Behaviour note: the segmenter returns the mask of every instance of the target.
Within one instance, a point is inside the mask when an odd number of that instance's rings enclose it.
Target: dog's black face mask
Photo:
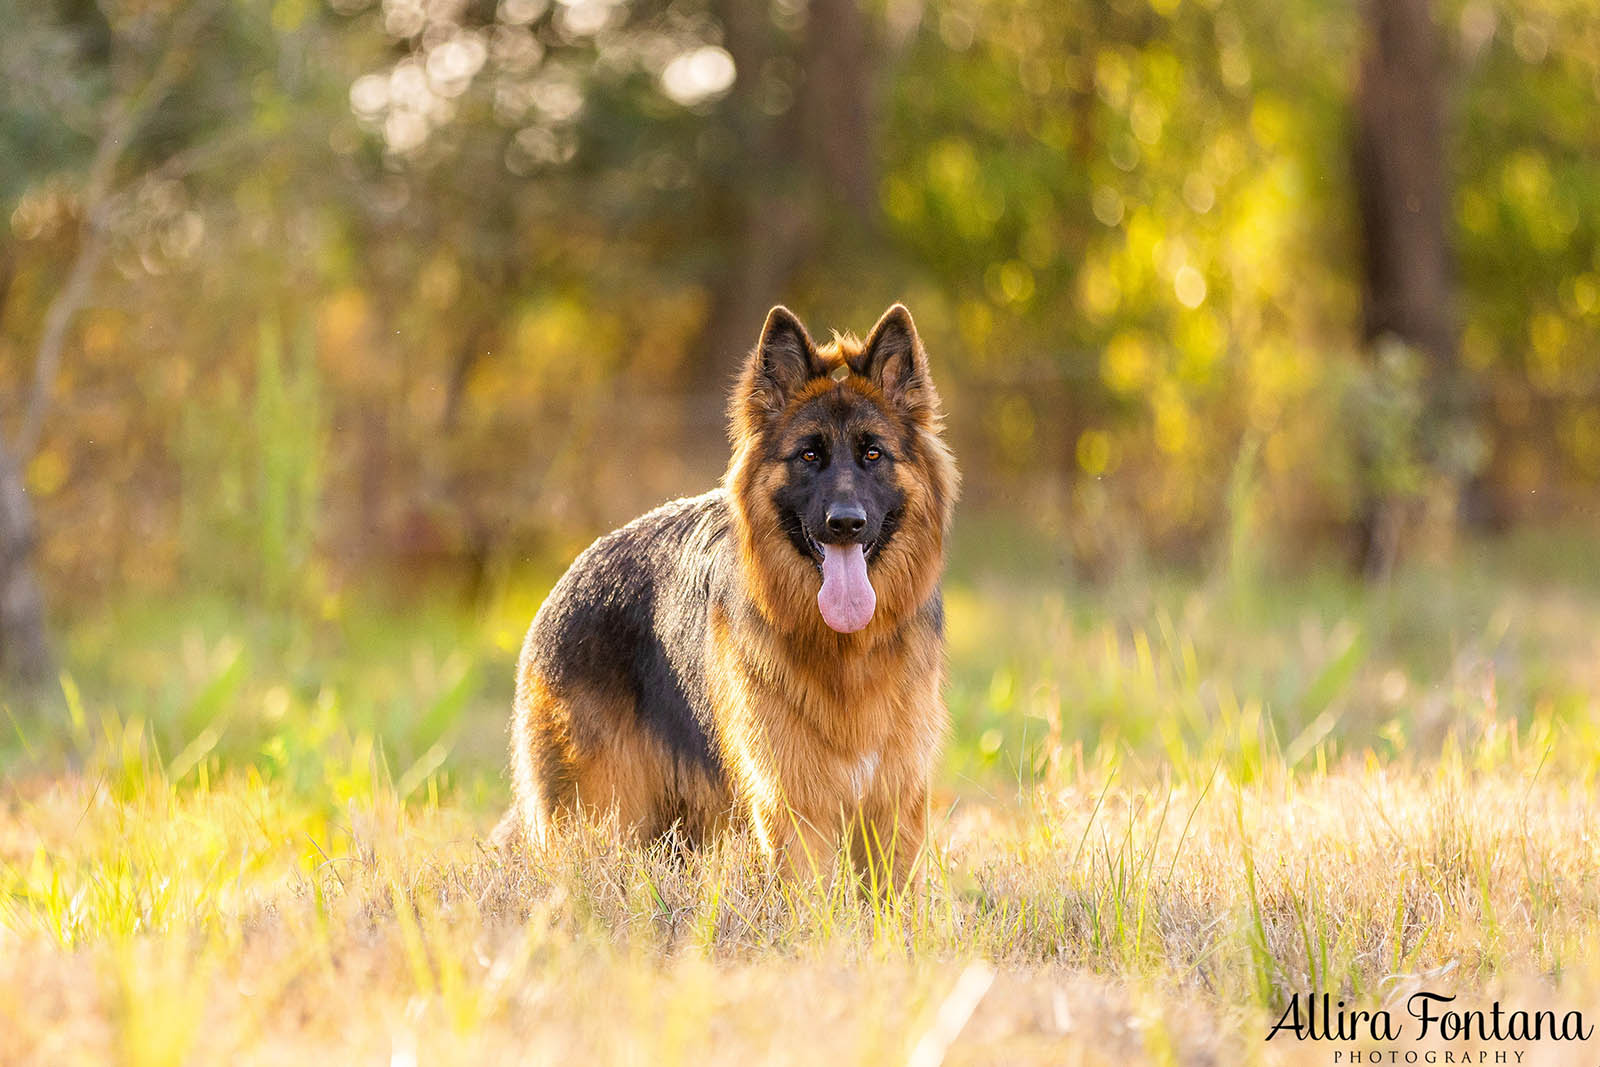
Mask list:
[[[825,394],[800,411],[781,456],[789,474],[772,500],[795,548],[821,567],[825,558],[825,546],[860,546],[869,564],[894,534],[903,497],[895,482],[895,442],[888,440],[887,427],[878,426],[868,403],[836,394]]]
[[[794,548],[817,566],[823,582],[818,601],[825,623],[845,634],[863,628],[870,620],[877,600],[868,575],[868,567],[894,535],[902,513],[903,495],[896,485],[894,470],[896,442],[885,420],[870,401],[847,390],[837,388],[809,402],[795,415],[777,458],[786,465],[787,479],[773,495],[773,504]]]

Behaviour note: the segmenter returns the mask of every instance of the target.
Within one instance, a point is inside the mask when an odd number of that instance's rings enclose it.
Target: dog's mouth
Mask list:
[[[822,582],[817,595],[818,610],[827,626],[840,633],[851,634],[865,628],[871,620],[876,608],[876,594],[868,575],[868,565],[880,552],[892,527],[885,522],[871,541],[845,544],[826,543],[812,535],[798,513],[785,508],[780,514],[780,523],[792,544],[816,569]]]
[[[815,566],[820,573],[826,555],[823,543],[811,534],[804,521],[796,511],[782,507],[779,511],[779,524],[788,539],[798,552]],[[864,558],[870,564],[875,562],[896,534],[904,519],[904,508],[896,506],[888,511],[881,522],[875,537],[863,545]]]
[[[826,556],[825,545],[811,533],[797,512],[786,508],[779,511],[779,524],[795,549],[815,567],[820,575]],[[898,528],[901,517],[901,509],[896,508],[887,514],[874,538],[862,545],[864,557],[869,564],[875,561]]]
[[[802,526],[802,532],[811,560],[820,572],[826,559],[826,547],[847,548],[854,547],[855,543],[848,545],[826,546],[814,537]],[[884,531],[880,530],[879,534],[870,541],[860,545],[866,562],[870,564],[875,561],[878,552],[884,540]]]

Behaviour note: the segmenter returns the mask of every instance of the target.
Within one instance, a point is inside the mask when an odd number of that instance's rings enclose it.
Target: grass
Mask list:
[[[1463,1006],[1581,1009],[1600,993],[1600,714],[1600,587],[1573,562],[1582,543],[1538,540],[1467,548],[1452,570],[1412,567],[1381,591],[1314,574],[1247,587],[1230,580],[1138,574],[1104,587],[1081,587],[1037,551],[1020,575],[959,549],[949,585],[953,735],[936,795],[938,848],[909,892],[894,899],[774,882],[740,838],[683,861],[659,851],[620,851],[599,831],[577,836],[553,854],[510,865],[480,845],[504,801],[504,732],[512,657],[544,583],[510,584],[476,605],[346,594],[288,616],[194,595],[177,604],[117,602],[67,627],[67,710],[50,719],[11,708],[0,797],[0,1063],[364,1062],[1095,1063],[1331,1062],[1335,1044],[1262,1040],[1291,993],[1329,992],[1366,1007],[1398,1006],[1417,987],[1457,994]],[[1530,1062],[1593,1062],[1583,1046],[1523,1045]]]

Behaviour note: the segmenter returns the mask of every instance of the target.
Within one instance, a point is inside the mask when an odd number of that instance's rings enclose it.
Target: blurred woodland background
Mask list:
[[[470,595],[531,560],[561,561],[589,537],[669,496],[707,488],[725,463],[724,390],[772,302],[788,303],[817,331],[866,328],[891,300],[908,302],[928,343],[966,480],[962,519],[1029,531],[1069,571],[1093,578],[1142,559],[1199,567],[1246,554],[1286,568],[1326,555],[1379,579],[1406,553],[1447,555],[1460,532],[1593,520],[1600,469],[1600,16],[1589,0],[346,0],[0,0],[0,653],[12,674],[52,675],[47,619],[69,619],[87,605],[198,588],[254,602],[328,607],[354,584],[404,589],[442,579]]]

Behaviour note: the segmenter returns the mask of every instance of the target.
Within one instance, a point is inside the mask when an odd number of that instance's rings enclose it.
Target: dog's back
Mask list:
[[[715,740],[705,672],[705,639],[710,603],[727,596],[734,559],[728,540],[729,520],[727,494],[720,489],[697,497],[674,501],[601,538],[577,558],[543,604],[528,633],[519,662],[513,740],[513,771],[527,826],[538,840],[553,812],[579,807],[614,808],[620,825],[637,834],[653,837],[675,824],[692,837],[708,832],[732,801]]]

